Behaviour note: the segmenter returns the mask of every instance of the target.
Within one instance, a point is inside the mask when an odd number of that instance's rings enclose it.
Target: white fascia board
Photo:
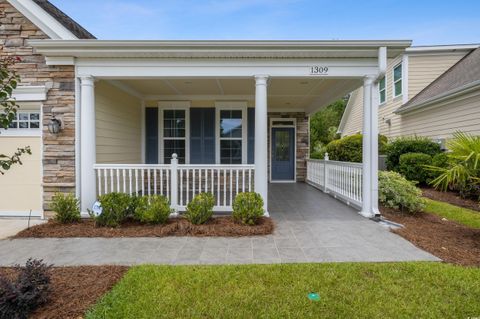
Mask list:
[[[50,38],[56,40],[77,40],[78,38],[70,31],[33,1],[29,0],[7,0],[13,6],[23,15],[39,28]]]
[[[44,86],[19,86],[14,90],[12,95],[14,99],[18,102],[39,101],[45,101],[47,98],[47,88]]]
[[[60,57],[50,56],[46,56],[45,58],[47,66],[60,66],[71,65],[75,65],[75,58],[73,57]]]
[[[432,53],[455,52],[453,51],[470,51],[479,48],[480,44],[465,44],[461,45],[449,45],[427,46],[413,46],[405,49],[406,53],[409,55],[425,54]]]

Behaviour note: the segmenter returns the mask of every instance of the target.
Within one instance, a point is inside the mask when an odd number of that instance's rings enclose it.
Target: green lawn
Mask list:
[[[439,263],[339,263],[333,264],[240,265],[236,266],[140,266],[132,268],[121,281],[87,315],[88,319],[97,318],[464,318],[480,316],[480,268],[468,268]],[[319,292],[321,300],[316,302],[308,300],[307,295],[311,292]]]
[[[478,212],[468,209],[442,202],[429,199],[425,199],[427,204],[425,210],[426,212],[431,213],[455,222],[474,228],[480,228],[480,212]]]

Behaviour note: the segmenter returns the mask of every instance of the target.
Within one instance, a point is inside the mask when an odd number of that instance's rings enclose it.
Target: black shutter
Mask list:
[[[190,164],[215,164],[215,108],[190,108]]]
[[[248,164],[254,164],[254,150],[255,130],[255,109],[253,108],[248,108],[247,118],[248,126],[248,147],[247,145],[248,153]]]
[[[145,160],[147,164],[158,164],[158,108],[146,108],[145,111],[145,137],[146,139]]]

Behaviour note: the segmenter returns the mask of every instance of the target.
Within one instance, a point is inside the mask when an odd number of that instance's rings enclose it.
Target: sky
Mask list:
[[[413,40],[416,45],[480,43],[480,0],[386,0],[382,1],[356,0],[191,0],[50,0],[57,6],[100,39],[167,40],[323,40],[390,39]]]

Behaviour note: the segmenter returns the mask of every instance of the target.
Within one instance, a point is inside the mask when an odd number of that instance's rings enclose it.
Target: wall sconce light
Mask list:
[[[56,118],[54,114],[48,124],[48,131],[52,134],[57,134],[60,132],[61,128],[61,121],[57,119]]]

